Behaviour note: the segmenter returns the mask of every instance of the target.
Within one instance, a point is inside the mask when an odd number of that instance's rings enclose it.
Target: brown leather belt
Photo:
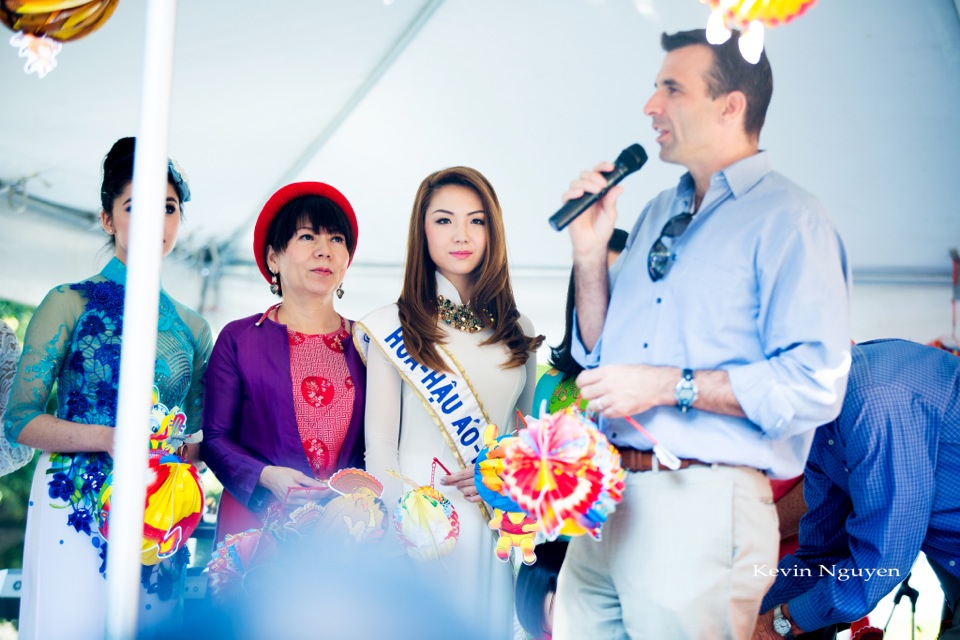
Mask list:
[[[624,448],[616,447],[621,456],[621,465],[623,469],[632,472],[644,472],[653,470],[655,457],[651,451],[643,451],[631,448]],[[681,459],[681,464],[679,469],[684,469],[694,465],[711,466],[711,463],[704,462],[696,459]],[[670,471],[670,469],[661,464],[657,468],[663,471]]]

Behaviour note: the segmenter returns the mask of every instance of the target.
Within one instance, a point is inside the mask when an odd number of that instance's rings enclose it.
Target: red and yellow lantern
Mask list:
[[[731,28],[738,28],[742,33],[738,42],[741,53],[746,60],[754,64],[759,61],[763,49],[764,27],[775,27],[793,20],[801,15],[814,4],[817,0],[700,0],[713,8],[707,24],[707,38],[713,44],[721,44],[731,37]]]
[[[45,36],[63,42],[79,39],[91,33],[103,25],[112,15],[119,0],[0,0],[0,21],[13,31],[36,36]]]

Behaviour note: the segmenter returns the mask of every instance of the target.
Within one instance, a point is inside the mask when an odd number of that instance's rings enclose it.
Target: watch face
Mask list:
[[[681,412],[686,412],[698,398],[698,391],[696,383],[693,379],[693,373],[690,369],[685,369],[681,378],[677,383],[675,387],[675,397],[677,405]]]
[[[783,617],[773,618],[773,625],[774,631],[783,636],[790,632],[791,627],[791,623]]]

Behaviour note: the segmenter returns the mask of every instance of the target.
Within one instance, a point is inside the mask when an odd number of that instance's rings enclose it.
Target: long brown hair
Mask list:
[[[436,285],[436,266],[430,257],[426,239],[425,218],[432,197],[440,188],[450,185],[462,186],[473,190],[481,200],[486,220],[487,239],[485,255],[474,273],[474,288],[470,303],[474,311],[485,321],[493,315],[493,335],[480,345],[503,343],[511,353],[503,368],[522,366],[543,341],[543,336],[529,337],[523,334],[510,282],[502,211],[493,187],[481,173],[471,168],[459,166],[435,172],[422,181],[415,198],[409,226],[406,263],[402,292],[397,304],[406,350],[419,363],[440,371],[448,370],[435,345],[444,343],[443,333],[438,326],[438,307]]]

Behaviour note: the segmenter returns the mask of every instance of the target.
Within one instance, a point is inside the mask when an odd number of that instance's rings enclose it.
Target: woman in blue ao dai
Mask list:
[[[130,217],[134,138],[123,138],[116,143],[104,159],[101,195],[101,222],[116,253],[100,273],[79,282],[56,287],[47,294],[29,324],[4,424],[8,440],[43,450],[36,468],[28,507],[20,617],[20,638],[103,638],[106,604],[107,541],[99,535],[96,515],[98,495],[112,469]],[[169,407],[178,406],[187,415],[187,431],[199,428],[202,396],[201,381],[212,345],[209,327],[204,319],[171,298],[161,288],[155,378],[160,401]],[[140,638],[169,633],[178,623],[189,553],[185,547],[163,562],[142,568],[139,616]],[[169,163],[162,255],[167,256],[174,247],[182,218],[182,204],[190,198],[189,188],[173,162]],[[57,416],[44,413],[55,382],[57,386]]]

